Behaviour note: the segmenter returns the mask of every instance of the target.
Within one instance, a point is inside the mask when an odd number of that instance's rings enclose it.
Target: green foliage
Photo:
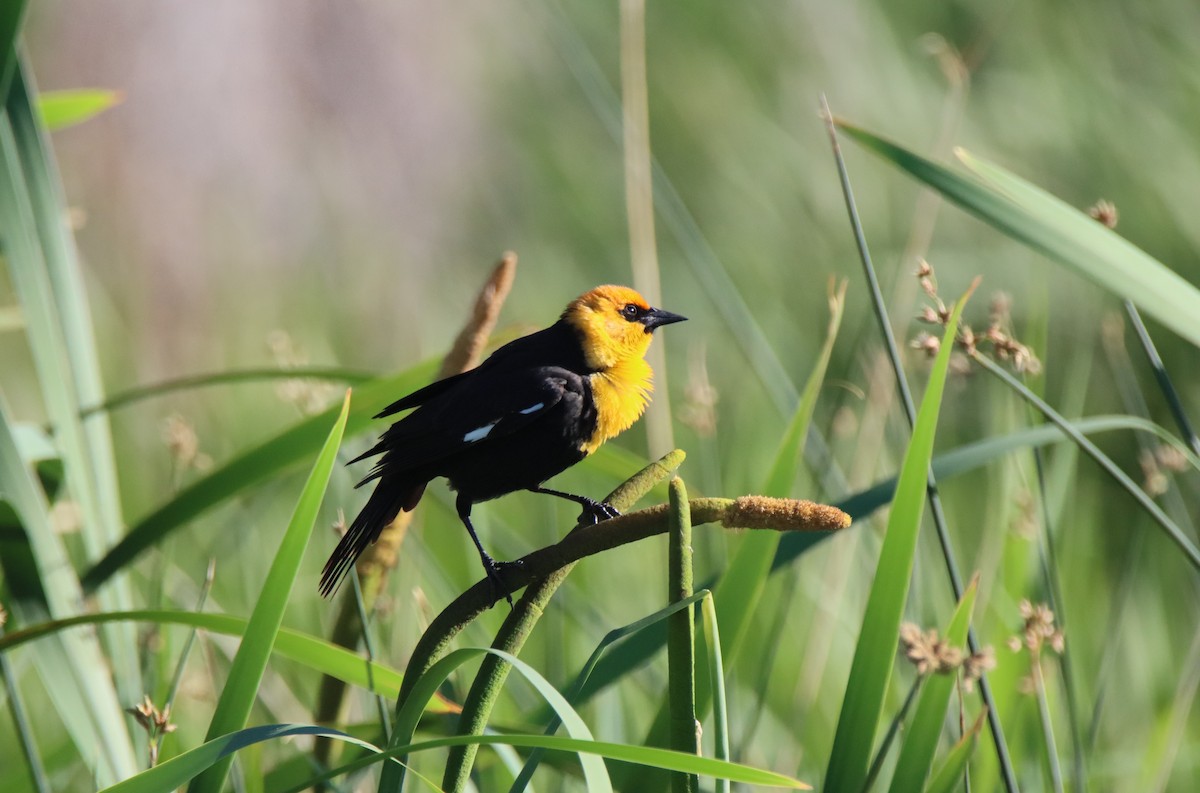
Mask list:
[[[278,550],[275,555],[223,687],[208,729],[207,741],[244,729],[254,704],[300,567],[345,431],[351,403],[351,393],[347,391],[339,414],[314,464]],[[222,789],[232,758],[222,758],[195,780],[189,789],[193,793],[216,792]]]
[[[915,558],[917,539],[926,501],[926,481],[953,344],[946,342],[938,353],[899,476],[886,532],[850,672],[826,777],[826,788],[832,791],[855,791],[862,788],[866,779],[877,726],[882,716]],[[955,306],[946,326],[946,339],[954,339],[971,288]]]
[[[330,608],[313,590],[330,538],[296,539],[361,504],[362,465],[343,471],[326,444],[340,409],[299,410],[272,391],[307,377],[356,386],[344,433],[349,458],[383,427],[370,416],[432,375],[491,256],[512,244],[523,262],[498,338],[551,322],[565,300],[594,283],[630,281],[617,7],[613,4],[504,2],[486,9],[360,5],[232,18],[216,3],[146,17],[17,1],[0,5],[0,372],[0,602],[9,617],[1,642],[0,765],[11,788],[167,790],[207,772],[210,788],[242,747],[232,786],[274,791],[398,766],[383,756],[406,756],[413,775],[438,780],[448,746],[488,747],[465,768],[477,790],[506,790],[527,755],[531,789],[661,790],[668,771],[752,785],[800,786],[792,776],[855,792],[873,755],[880,773],[870,789],[1003,790],[989,715],[1003,726],[1022,790],[1190,790],[1200,753],[1196,719],[1196,465],[1131,336],[1119,328],[1123,298],[1138,304],[1188,411],[1200,382],[1194,190],[1200,142],[1187,113],[1196,13],[1184,2],[1094,15],[1048,3],[999,18],[959,6],[690,3],[645,6],[651,164],[663,304],[692,318],[664,347],[655,400],[689,458],[683,474],[693,495],[807,495],[844,506],[857,525],[838,537],[697,531],[692,544],[701,624],[695,691],[702,757],[666,751],[667,622],[683,605],[663,607],[668,545],[657,538],[581,561],[537,602],[515,676],[482,717],[479,736],[451,735],[483,650],[459,650],[405,713],[404,737],[389,742],[373,703],[415,683],[398,672],[433,617],[478,578],[478,565],[442,485],[430,487],[370,621],[370,652],[327,643]],[[1054,602],[1070,655],[1042,651],[1037,700],[1022,693],[1032,658],[1003,650],[989,679],[996,709],[934,676],[905,711],[893,629],[900,618],[942,626],[960,643],[971,603],[952,603],[942,554],[912,519],[922,497],[914,451],[879,350],[815,103],[821,91],[845,114],[846,155],[896,334],[912,341],[907,319],[930,303],[910,271],[928,258],[948,294],[983,274],[983,292],[964,319],[982,338],[999,289],[1010,295],[1001,330],[1033,348],[1044,367],[1005,380],[953,370],[943,387],[936,448],[926,420],[918,442],[940,487],[951,543],[965,572],[981,571],[970,624],[981,643],[999,648],[1022,631],[1021,601]],[[477,509],[483,541],[503,559],[556,543],[575,519],[565,506],[514,493]],[[637,427],[561,478],[565,489],[604,494],[660,453]],[[123,711],[147,697],[162,706],[176,667],[183,675],[158,767],[148,770],[143,730]],[[294,724],[325,673],[355,685],[336,724]],[[307,499],[281,567],[270,570],[302,480],[324,447],[325,507]],[[178,413],[214,465],[185,465],[161,443],[162,419]],[[464,648],[498,642],[504,608],[477,615],[454,639]],[[324,735],[348,746],[340,767],[325,769],[288,737]],[[262,341],[282,327],[314,362],[266,359]],[[942,381],[910,347],[906,375],[929,404]],[[826,278],[850,276],[844,314],[827,329]],[[1122,222],[1111,231],[1080,211],[1101,197],[1116,201]],[[30,63],[48,85],[110,84],[116,91],[60,94],[35,88]],[[47,131],[106,109],[104,119],[52,139],[66,180],[60,180]],[[204,612],[193,609],[210,556],[218,571]],[[561,690],[569,731],[535,735],[558,718]],[[1050,421],[1025,404],[1030,393],[1054,410]],[[899,727],[887,752],[877,738],[889,722]],[[217,29],[231,46],[205,44]]]
[[[921,789],[930,771],[935,751],[941,735],[957,674],[932,675],[924,682],[912,723],[906,735],[890,785],[892,793]],[[972,612],[978,589],[978,580],[974,580],[966,591],[943,634],[946,645],[960,650],[965,646]]]

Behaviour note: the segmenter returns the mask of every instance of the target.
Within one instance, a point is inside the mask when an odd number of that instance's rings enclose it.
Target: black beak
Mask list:
[[[639,321],[644,324],[648,333],[660,326],[684,321],[688,318],[664,310],[655,308],[651,308],[641,317]]]

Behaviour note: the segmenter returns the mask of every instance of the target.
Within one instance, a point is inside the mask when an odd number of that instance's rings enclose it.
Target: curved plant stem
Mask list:
[[[574,562],[553,570],[529,584],[499,630],[492,647],[515,656],[519,653],[550,600],[574,566]],[[489,654],[484,659],[468,694],[459,721],[458,733],[462,735],[481,735],[511,667],[498,656]],[[606,500],[619,510],[628,509],[681,465],[686,455],[681,450],[676,450],[644,468],[611,493]],[[449,791],[463,790],[478,750],[478,743],[453,747],[449,754],[444,774],[442,788]],[[413,665],[418,656],[415,651],[406,673],[406,679],[417,668]],[[434,630],[432,623],[418,647]],[[400,705],[405,701],[406,689],[401,689]],[[424,663],[430,664],[438,659],[431,655]],[[568,537],[586,527],[577,526]],[[447,645],[443,643],[437,657]]]
[[[670,749],[695,754],[699,751],[698,723],[696,715],[695,645],[693,608],[689,606],[668,618],[668,678],[670,721]],[[671,603],[691,597],[693,587],[691,515],[685,486],[680,478],[671,480],[669,493],[670,525],[668,536],[668,595]],[[698,775],[677,771],[671,775],[673,793],[696,793],[699,786]]]

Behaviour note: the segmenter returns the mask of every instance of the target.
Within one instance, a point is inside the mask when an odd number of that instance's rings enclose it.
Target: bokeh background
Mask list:
[[[108,391],[185,375],[302,361],[386,373],[446,351],[491,266],[504,249],[520,254],[518,277],[501,324],[510,333],[552,322],[568,299],[597,283],[631,281],[621,138],[618,4],[587,1],[395,2],[48,0],[31,6],[26,45],[39,88],[105,87],[125,94],[119,107],[53,138],[84,264]],[[682,473],[696,492],[731,496],[759,486],[825,334],[829,278],[849,278],[848,309],[815,418],[851,493],[895,472],[907,430],[893,398],[818,103],[824,91],[835,112],[931,156],[949,160],[956,145],[1000,163],[1083,209],[1105,197],[1120,209],[1119,232],[1193,282],[1200,281],[1195,207],[1200,206],[1200,6],[1189,3],[732,2],[649,3],[646,28],[651,144],[658,166],[658,241],[663,305],[692,319],[662,334],[675,442],[691,454]],[[1098,712],[1087,752],[1094,790],[1189,789],[1200,777],[1200,723],[1194,713],[1197,577],[1128,500],[1068,448],[1049,451],[1050,501],[1085,725]],[[992,294],[1009,293],[1017,337],[1028,336],[1044,366],[1036,385],[1068,417],[1141,410],[1121,397],[1121,383],[1144,386],[1150,418],[1171,425],[1136,348],[1123,360],[1120,301],[933,197],[874,157],[846,143],[846,156],[869,241],[902,339],[912,338],[920,294],[911,272],[927,257],[947,299],[984,276],[968,320],[983,327]],[[846,535],[820,545],[770,586],[772,603],[756,635],[772,665],[737,668],[742,758],[817,781],[826,759],[881,527],[867,520]],[[961,562],[983,575],[981,634],[998,649],[1015,750],[1027,790],[1050,785],[1037,753],[1036,706],[1016,692],[1022,671],[1002,642],[1019,628],[1018,600],[1040,599],[1031,462],[1022,456],[943,484]],[[218,463],[293,424],[303,412],[265,383],[203,388],[113,412],[124,512],[132,522],[202,472],[179,468],[163,440],[164,422],[177,415],[194,428],[201,454]],[[217,559],[216,607],[244,614],[300,484],[299,473],[204,517],[138,566],[149,602],[188,604],[210,556]],[[658,608],[665,591],[657,545],[581,565],[531,653],[538,668],[567,679],[605,630]],[[392,609],[381,622],[384,652],[400,665],[426,617],[476,577],[474,557],[441,498],[417,522],[392,585]],[[1023,427],[1030,415],[990,377],[965,373],[951,385],[938,450]],[[566,509],[521,495],[482,508],[485,541],[503,558],[551,541],[569,521]],[[651,665],[591,706],[601,737],[637,741],[663,669]],[[0,334],[4,395],[21,420],[42,419],[33,368],[19,334]],[[942,624],[950,604],[932,538],[925,536],[911,610],[918,622]],[[301,720],[316,682],[281,668],[264,688],[269,716]],[[1150,325],[1189,406],[1197,403],[1196,350]],[[211,691],[198,679],[177,710],[183,741],[202,733]],[[298,591],[292,624],[320,635],[330,615],[311,586]],[[356,510],[355,472],[337,471],[325,511]],[[697,564],[714,575],[728,559],[726,538],[699,538]],[[1104,437],[1103,448],[1140,480],[1136,439]],[[595,494],[616,481],[583,465],[560,481]],[[819,470],[805,473],[797,494],[837,499]],[[658,455],[639,426],[618,442],[634,455]],[[314,579],[333,536],[320,534],[307,563]],[[922,379],[923,357],[910,351],[910,376]],[[510,718],[532,700],[517,693]]]

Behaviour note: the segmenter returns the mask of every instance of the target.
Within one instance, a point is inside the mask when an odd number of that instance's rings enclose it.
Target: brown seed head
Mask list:
[[[775,529],[781,531],[834,531],[848,527],[851,523],[851,517],[840,509],[806,500],[783,499],[760,496],[744,496],[736,499],[726,510],[720,522],[727,528]]]

